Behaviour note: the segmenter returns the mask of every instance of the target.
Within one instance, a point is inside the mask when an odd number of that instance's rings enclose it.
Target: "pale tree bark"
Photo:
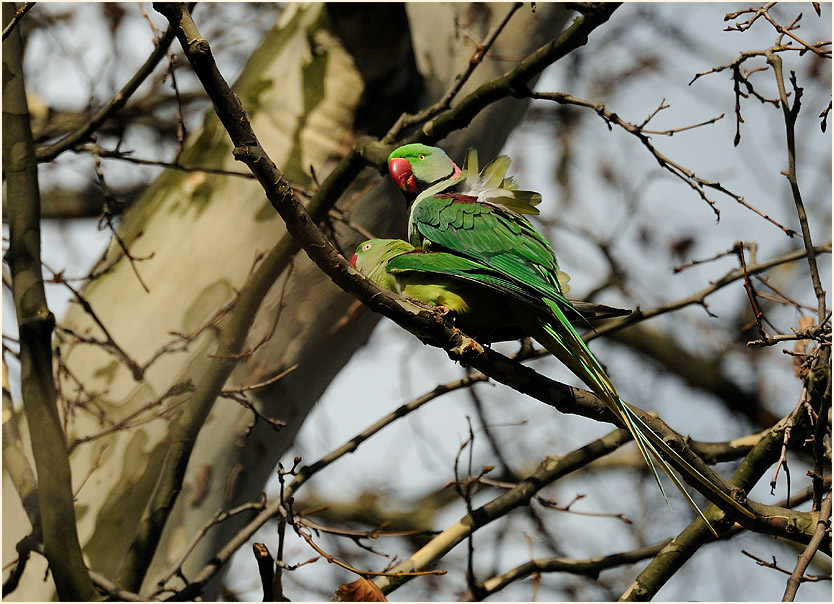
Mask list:
[[[139,530],[160,475],[183,445],[181,428],[202,385],[214,379],[212,357],[225,343],[218,340],[229,320],[220,310],[234,301],[257,259],[288,234],[257,181],[202,173],[166,172],[124,215],[119,233],[134,262],[115,240],[99,266],[113,268],[80,292],[90,307],[75,304],[59,322],[61,361],[69,370],[60,376],[80,539],[88,565],[108,577],[131,576],[147,594],[181,557],[191,537],[217,512],[256,499],[317,399],[371,331],[379,318],[335,285],[303,254],[295,254],[258,308],[254,306],[241,356],[225,388],[260,384],[293,367],[287,376],[255,392],[257,413],[286,424],[281,430],[232,399],[218,397],[205,420],[195,419],[198,431],[180,492],[175,497],[147,572],[126,572],[122,564]],[[250,60],[234,87],[262,144],[295,188],[314,190],[363,133],[381,137],[403,111],[419,109],[441,98],[465,68],[477,47],[468,36],[483,41],[512,7],[504,4],[371,4],[342,8],[318,4],[289,6]],[[558,34],[569,13],[560,6],[543,3],[518,10],[463,89],[462,94],[503,73],[535,49]],[[376,171],[366,167],[341,196],[338,206],[373,236],[403,235],[405,208],[398,191]],[[489,106],[467,127],[442,142],[457,157],[468,146],[477,146],[485,158],[495,155],[524,111],[526,102],[509,98]],[[227,134],[210,111],[201,130],[190,137],[181,161],[190,165],[238,170]],[[215,527],[194,550],[182,568],[187,577],[203,567],[246,519],[240,516]],[[13,489],[4,489],[4,557],[31,529]],[[34,600],[52,597],[52,581],[43,582],[44,560],[33,556],[12,599]],[[333,239],[347,256],[364,236],[342,222],[333,221]],[[109,342],[106,346],[78,343],[74,335]],[[217,578],[204,593],[206,600],[216,595]],[[22,422],[23,443],[29,443],[29,429]],[[194,335],[187,344],[172,332]]]

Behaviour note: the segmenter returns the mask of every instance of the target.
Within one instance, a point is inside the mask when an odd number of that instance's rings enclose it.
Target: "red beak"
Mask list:
[[[356,268],[357,254],[354,254],[351,258],[349,262],[354,268]]]
[[[415,182],[410,163],[406,159],[400,158],[393,158],[389,163],[389,172],[393,180],[401,190],[411,193],[418,193],[418,188]]]

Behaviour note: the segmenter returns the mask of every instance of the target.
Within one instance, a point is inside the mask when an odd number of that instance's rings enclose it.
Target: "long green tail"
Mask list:
[[[517,311],[523,328],[553,354],[591,389],[606,405],[630,432],[669,506],[668,499],[660,480],[655,461],[705,522],[713,535],[718,536],[700,509],[695,503],[672,468],[661,455],[661,451],[676,462],[684,471],[743,514],[752,518],[753,514],[733,499],[684,459],[643,422],[620,398],[607,375],[586,345],[573,328],[557,304],[545,298],[545,302],[552,313],[552,320],[534,315],[525,309]]]

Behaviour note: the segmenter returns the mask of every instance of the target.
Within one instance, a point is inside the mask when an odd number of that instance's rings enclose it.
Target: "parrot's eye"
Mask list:
[[[363,251],[367,251],[371,248],[371,244],[370,242],[366,242],[366,243],[362,245],[361,250]]]
[[[418,159],[423,160],[427,157],[426,156],[425,154],[419,154],[418,157]]]

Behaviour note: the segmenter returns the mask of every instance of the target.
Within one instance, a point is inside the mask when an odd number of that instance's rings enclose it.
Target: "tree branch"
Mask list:
[[[793,106],[789,105],[783,74],[781,57],[768,48],[766,55],[768,63],[772,66],[777,85],[786,128],[786,143],[788,158],[788,169],[783,172],[790,185],[805,246],[811,277],[818,304],[818,320],[821,325],[825,319],[826,311],[825,291],[822,286],[817,265],[807,216],[799,187],[796,171],[796,155],[795,124],[800,108],[800,101],[803,89],[797,86],[795,73],[791,72],[791,80],[794,90]]]
[[[523,98],[526,94],[530,80],[537,75],[546,67],[587,43],[589,35],[608,20],[621,3],[611,2],[598,4],[593,8],[575,19],[571,26],[566,29],[553,41],[543,46],[526,58],[516,67],[505,75],[484,84],[466,97],[452,110],[443,113],[423,125],[421,133],[403,142],[429,142],[439,140],[460,127],[460,123],[467,124],[486,106],[508,96]]]
[[[786,589],[782,601],[794,601],[795,596],[805,571],[819,548],[831,523],[832,499],[830,492],[825,499],[819,513],[819,517],[814,535],[808,545],[799,558],[796,565],[787,582]]]
[[[16,10],[9,21],[4,27],[2,33],[2,40],[5,41],[20,22],[23,17],[37,2],[25,2],[20,8]]]
[[[51,336],[55,320],[46,303],[40,260],[40,204],[35,156],[24,84],[22,44],[19,29],[13,29],[3,52],[3,165],[8,193],[9,247],[6,257],[11,270],[13,294],[20,336],[21,383],[24,410],[29,428],[38,479],[38,494],[44,547],[59,597],[64,600],[89,600],[95,592],[82,556],[77,533],[68,455],[57,407],[57,395],[52,368]],[[13,16],[14,4],[3,3],[3,22],[10,23]]]
[[[534,559],[524,563],[500,575],[484,581],[484,589],[485,595],[491,595],[502,589],[513,582],[539,572],[562,572],[585,575],[597,578],[600,571],[622,565],[630,564],[656,555],[671,543],[671,538],[662,542],[628,551],[604,556],[598,556],[584,560],[576,560],[563,557]],[[809,488],[791,498],[791,504],[795,506],[812,498],[813,490]],[[744,531],[743,527],[735,525],[731,530],[721,536],[721,540],[728,540]],[[468,592],[460,601],[472,601]],[[789,504],[786,500],[776,505],[783,508]],[[830,487],[830,474],[827,481]]]
[[[698,194],[710,207],[718,220],[720,214],[715,201],[707,197],[704,188],[710,188],[726,195],[745,207],[781,229],[786,235],[793,237],[796,233],[792,230],[783,226],[769,216],[763,213],[750,204],[741,196],[727,189],[719,182],[711,181],[701,178],[684,166],[675,162],[660,152],[652,143],[647,131],[643,127],[647,121],[640,125],[633,124],[624,120],[616,113],[609,111],[603,103],[578,98],[566,93],[551,93],[529,92],[530,98],[548,100],[563,104],[587,107],[593,110],[609,124],[616,124],[637,138],[655,158],[660,166],[684,182]]]
[[[534,472],[525,478],[516,486],[483,505],[460,519],[433,539],[409,558],[393,568],[391,572],[410,572],[423,569],[433,565],[454,547],[480,528],[499,518],[503,517],[515,508],[528,504],[536,492],[562,477],[615,450],[630,439],[628,431],[624,429],[618,429],[595,441],[562,457],[550,456],[544,460]],[[384,577],[374,581],[385,594],[389,593],[412,578],[405,576],[400,578]]]
[[[170,27],[162,37],[155,42],[154,48],[148,58],[120,91],[105,105],[82,127],[67,135],[55,143],[37,149],[36,158],[39,163],[50,162],[63,152],[74,148],[79,144],[87,142],[92,134],[104,124],[106,120],[123,108],[132,95],[152,72],[165,54],[174,38],[174,32]]]
[[[11,480],[27,515],[37,541],[42,541],[39,503],[36,479],[28,458],[25,453],[8,382],[7,367],[4,357],[2,365],[2,377],[3,381],[2,394],[2,458],[3,468]]]

